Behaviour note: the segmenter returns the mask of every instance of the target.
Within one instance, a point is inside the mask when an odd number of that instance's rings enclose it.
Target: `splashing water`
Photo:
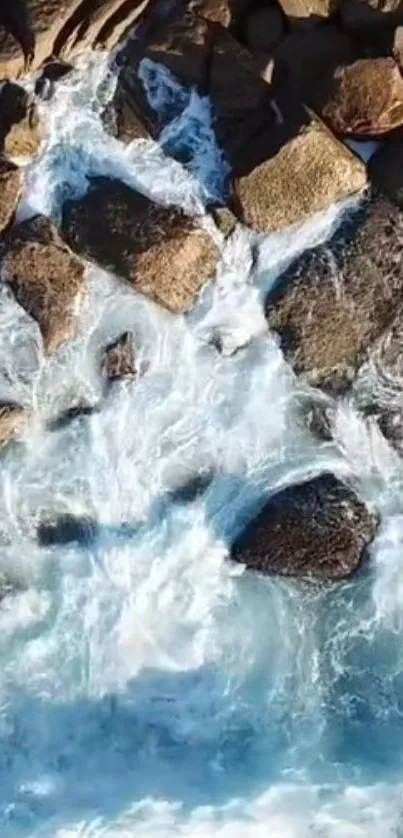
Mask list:
[[[302,387],[284,361],[275,337],[267,333],[262,306],[263,292],[294,255],[324,239],[351,207],[335,208],[298,229],[263,239],[242,230],[226,246],[203,214],[207,191],[222,175],[220,156],[212,144],[203,150],[202,176],[187,172],[150,141],[136,141],[125,147],[104,132],[99,115],[115,84],[104,55],[62,82],[54,99],[42,107],[49,138],[42,154],[30,167],[20,217],[39,211],[57,218],[65,196],[84,194],[89,174],[112,174],[165,204],[174,203],[205,222],[223,250],[217,281],[206,288],[189,318],[170,316],[110,275],[88,265],[89,293],[76,339],[50,358],[44,358],[38,330],[3,286],[0,313],[0,394],[21,401],[34,413],[23,446],[10,447],[1,457],[0,525],[1,571],[14,580],[19,591],[3,601],[0,611],[0,829],[5,838],[301,838],[396,838],[403,833],[403,596],[400,567],[403,536],[403,467],[371,421],[360,418],[351,401],[340,402],[334,418],[334,443],[319,444],[300,423],[298,405]],[[228,541],[268,489],[327,469],[349,474],[366,499],[380,510],[383,522],[368,571],[357,580],[323,589],[243,573],[226,561]],[[96,403],[102,391],[97,366],[98,349],[129,327],[136,334],[137,362],[146,372],[140,380],[117,385],[96,413],[51,432],[48,423],[79,394]],[[35,526],[42,513],[66,513],[96,517],[100,532],[90,544],[38,547]],[[215,473],[205,493],[190,503],[170,503],[169,493],[199,471]],[[218,354],[207,342],[216,328],[222,331],[228,352],[251,341],[232,357]],[[191,113],[207,113],[192,93]],[[251,245],[260,250],[253,274]]]

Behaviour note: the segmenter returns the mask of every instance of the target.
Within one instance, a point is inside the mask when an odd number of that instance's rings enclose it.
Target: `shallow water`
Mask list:
[[[189,318],[170,316],[113,277],[88,265],[89,291],[76,340],[45,360],[38,330],[3,287],[0,314],[0,396],[23,401],[35,414],[23,445],[8,448],[0,460],[0,568],[21,590],[3,601],[0,611],[0,831],[5,838],[292,838],[396,838],[403,834],[403,577],[400,569],[403,534],[403,466],[371,421],[360,418],[352,402],[340,402],[334,421],[335,444],[318,443],[303,426],[298,407],[304,391],[283,359],[275,337],[267,332],[262,306],[263,293],[292,256],[327,237],[353,205],[335,208],[299,229],[260,240],[243,230],[225,247],[212,223],[202,218],[223,249],[217,282],[206,288]],[[126,148],[105,133],[98,116],[114,85],[105,55],[61,83],[56,98],[42,108],[49,139],[39,159],[30,168],[20,218],[39,210],[57,219],[62,199],[85,192],[88,174],[113,174],[157,199],[202,216],[207,195],[222,187],[222,160],[210,139],[208,105],[193,95],[185,104],[193,117],[165,134],[168,143],[188,130],[196,161],[190,174],[150,141],[136,141]],[[382,525],[367,570],[359,579],[325,589],[247,574],[227,562],[227,545],[268,489],[328,469],[349,476],[365,498],[382,513]],[[134,330],[141,379],[118,385],[102,403],[101,411],[50,432],[49,421],[80,398],[96,403],[102,396],[98,350],[127,328]],[[96,516],[100,533],[91,544],[38,547],[34,528],[43,514],[59,513]],[[190,503],[171,502],[169,493],[201,470],[216,474],[203,495]],[[219,329],[227,354],[220,355],[207,342]],[[259,249],[258,264],[252,272],[252,246]]]

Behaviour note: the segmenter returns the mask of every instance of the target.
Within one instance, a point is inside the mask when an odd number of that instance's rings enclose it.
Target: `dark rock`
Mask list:
[[[279,152],[237,182],[236,191],[243,222],[257,232],[277,231],[293,224],[302,222],[315,213],[326,209],[334,203],[363,190],[366,184],[366,172],[364,164],[344,146],[340,143],[316,120],[312,121],[283,146]]]
[[[219,257],[219,250],[207,233],[197,227],[195,221],[178,210],[157,205],[147,198],[119,181],[106,178],[93,178],[90,182],[90,189],[84,197],[76,202],[67,202],[64,207],[62,228],[65,238],[75,251],[129,281],[135,289],[173,312],[185,312],[192,306],[202,286],[213,277]]]
[[[368,171],[370,179],[377,190],[388,197],[397,206],[403,209],[403,140],[396,138],[384,143],[375,153],[371,158],[368,165]]]
[[[169,495],[170,501],[174,503],[192,503],[203,495],[210,486],[214,476],[212,472],[205,472],[207,473],[202,473],[192,478],[182,485],[170,490]]]
[[[82,418],[94,415],[99,409],[97,405],[83,404],[78,404],[67,409],[58,416],[50,420],[47,424],[48,431],[58,431],[63,429],[68,426],[73,422]]]
[[[40,545],[46,547],[59,545],[61,546],[76,542],[86,545],[92,542],[96,536],[97,526],[95,521],[88,517],[77,517],[71,514],[66,513],[59,516],[55,519],[45,519],[39,522],[37,528],[37,539]]]
[[[82,263],[59,237],[56,229],[48,219],[32,219],[14,228],[6,240],[7,251],[3,263],[5,275],[17,301],[40,326],[46,349],[50,352],[57,350],[63,343],[75,335],[78,311],[85,292],[85,269]]]
[[[377,423],[382,433],[388,442],[390,443],[400,456],[403,456],[403,408],[394,408],[381,411],[376,417]]]
[[[55,84],[67,75],[74,69],[72,64],[66,61],[58,60],[48,60],[42,68],[41,74],[37,79],[35,83],[35,94],[45,100],[49,100],[53,93]]]
[[[376,533],[377,523],[375,518],[355,493],[331,474],[323,475],[301,484],[289,486],[269,498],[259,515],[249,523],[233,545],[231,551],[231,558],[254,570],[267,574],[275,574],[324,581],[334,581],[344,579],[359,569],[366,557],[368,548]]]
[[[329,242],[301,256],[285,273],[268,297],[267,312],[269,326],[280,335],[283,351],[296,372],[305,376],[311,384],[318,385],[336,394],[347,390],[357,370],[366,359],[377,341],[392,324],[397,308],[403,301],[403,215],[386,199],[375,197],[366,203],[355,217],[343,224]]]
[[[402,0],[340,0],[340,9],[343,22],[347,28],[360,32],[367,30],[373,30],[377,31],[387,28],[391,29],[403,23],[403,4]]]
[[[0,85],[0,150],[10,157],[24,158],[28,160],[34,156],[38,151],[43,138],[43,130],[36,106],[27,93],[20,85],[4,80]]]
[[[13,219],[21,196],[24,182],[24,175],[23,170],[4,157],[0,156],[0,234],[4,231]]]
[[[403,123],[403,80],[399,67],[392,57],[359,60],[348,66],[340,67],[335,71],[333,86],[328,96],[328,100],[321,112],[323,118],[332,130],[337,134],[359,138],[378,138],[391,133],[402,127]]]
[[[285,20],[280,8],[274,3],[270,5],[261,5],[253,7],[247,14],[243,23],[244,38],[246,46],[253,52],[262,53],[271,53],[284,37],[286,32]]]
[[[103,373],[106,379],[110,382],[118,380],[132,379],[136,377],[136,369],[133,348],[134,335],[130,332],[125,332],[114,342],[106,347],[103,363]]]

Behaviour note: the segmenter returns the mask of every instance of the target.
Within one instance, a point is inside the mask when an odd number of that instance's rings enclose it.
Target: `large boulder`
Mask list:
[[[60,238],[57,231],[47,219],[37,217],[23,223],[12,230],[6,241],[6,253],[3,263],[4,275],[10,286],[17,301],[38,324],[41,330],[46,350],[50,352],[57,350],[62,344],[75,335],[78,312],[85,292],[85,269],[83,264],[70,250]]]
[[[90,4],[85,0],[11,0],[3,0],[0,7],[0,75],[10,78],[15,78],[28,68],[37,69],[49,56],[73,55],[91,47],[105,45],[111,48],[116,44],[143,11],[147,4],[146,0],[134,0],[130,5],[124,0],[93,0]]]
[[[403,301],[403,215],[386,199],[375,197],[364,205],[358,215],[342,225],[329,242],[303,255],[295,261],[279,280],[269,295],[267,303],[267,317],[270,328],[279,334],[285,356],[297,373],[303,375],[311,384],[318,385],[332,392],[344,392],[354,378],[358,367],[365,361],[376,342],[392,324],[396,310]]]
[[[328,100],[322,109],[322,117],[336,134],[361,138],[379,138],[399,129],[403,124],[403,80],[399,67],[393,58],[361,59],[348,66],[338,68],[335,73],[332,87],[328,96]]]
[[[8,157],[28,160],[38,152],[43,136],[42,128],[38,112],[35,104],[24,88],[17,84],[4,80],[0,85],[0,148]]]
[[[350,28],[359,32],[367,30],[379,31],[379,29],[388,28],[392,29],[403,22],[403,4],[402,0],[340,0],[340,9],[343,21],[346,27]]]
[[[278,0],[284,12],[294,25],[306,26],[311,25],[328,18],[338,10],[339,0]]]
[[[213,278],[219,257],[219,250],[208,234],[198,227],[194,220],[173,207],[166,208],[156,204],[120,181],[106,178],[92,178],[88,192],[81,200],[66,202],[63,210],[62,233],[74,251],[88,259],[128,280],[136,290],[173,312],[186,312],[193,304],[201,287],[209,280]]]
[[[13,219],[16,210],[21,196],[24,183],[24,175],[23,170],[3,156],[0,155],[0,234],[4,231]]]
[[[277,231],[295,223],[301,222],[317,212],[324,210],[336,202],[362,191],[366,185],[366,170],[361,160],[339,142],[317,121],[312,121],[289,141],[272,157],[237,182],[236,193],[243,222],[257,232]]]
[[[243,35],[246,46],[254,53],[265,53],[270,54],[285,36],[286,30],[286,24],[284,16],[281,11],[280,7],[273,3],[268,5],[263,5],[253,6],[246,15],[243,24]]]
[[[248,524],[232,546],[230,558],[245,565],[249,568],[263,573],[328,581],[346,578],[359,569],[367,555],[368,548],[375,535],[377,523],[375,517],[353,491],[332,475],[326,473],[304,483],[289,486],[270,497],[257,517]]]

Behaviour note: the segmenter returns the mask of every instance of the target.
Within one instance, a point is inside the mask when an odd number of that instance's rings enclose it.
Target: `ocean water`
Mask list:
[[[305,390],[284,361],[275,336],[267,331],[262,305],[265,290],[294,255],[326,238],[355,204],[339,206],[280,236],[258,237],[243,229],[226,245],[204,211],[207,196],[222,189],[226,166],[214,144],[208,102],[178,89],[171,78],[147,65],[141,68],[156,106],[163,107],[168,97],[182,97],[183,112],[164,134],[162,147],[141,139],[125,147],[103,131],[100,114],[116,83],[106,55],[100,55],[60,83],[55,98],[42,106],[48,141],[27,172],[27,187],[18,213],[22,219],[39,210],[57,220],[64,197],[85,193],[88,174],[112,174],[163,203],[173,203],[198,216],[223,249],[216,281],[205,289],[189,317],[170,316],[114,277],[88,264],[88,295],[81,313],[77,339],[46,359],[37,327],[15,302],[4,284],[0,287],[0,397],[21,400],[33,414],[23,444],[5,449],[0,460],[0,570],[17,588],[0,606],[0,835],[5,838],[362,838],[398,838],[403,835],[403,465],[371,420],[360,417],[352,400],[340,401],[334,416],[334,443],[318,443],[300,419]],[[368,568],[355,580],[324,588],[246,573],[228,562],[228,543],[270,489],[329,469],[348,476],[383,519]],[[129,327],[134,331],[139,380],[118,384],[105,399],[99,373],[99,349]],[[40,547],[35,536],[40,518],[64,513],[96,518],[97,536],[91,543]],[[51,420],[80,399],[101,404],[100,411],[50,431]],[[200,472],[214,474],[204,493],[189,503],[175,498],[175,490]],[[163,152],[177,143],[190,143],[194,161],[188,172]],[[219,333],[225,351],[219,355],[209,341]]]

